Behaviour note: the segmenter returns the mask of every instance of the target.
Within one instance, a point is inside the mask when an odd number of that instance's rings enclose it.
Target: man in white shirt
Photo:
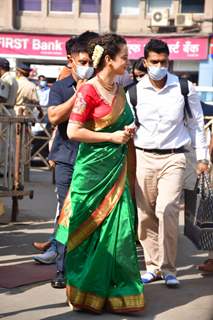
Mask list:
[[[188,100],[193,118],[184,115],[184,98],[182,94],[178,77],[168,72],[169,56],[169,50],[166,43],[158,39],[153,39],[145,46],[144,53],[145,58],[144,64],[147,69],[147,74],[137,83],[137,104],[136,109],[139,125],[135,137],[135,143],[137,160],[136,181],[136,198],[138,213],[138,231],[139,239],[143,247],[147,272],[141,277],[144,284],[163,278],[167,287],[176,287],[180,284],[176,276],[176,258],[178,231],[179,201],[183,186],[183,181],[186,162],[184,151],[186,145],[191,143],[196,152],[198,173],[208,170],[207,151],[207,145],[204,130],[203,114],[199,100],[192,83],[188,82],[189,88]]]
[[[45,76],[44,75],[40,75],[38,78],[38,84],[37,93],[39,100],[39,104],[42,106],[48,106],[49,97],[50,89],[47,83],[47,80]]]

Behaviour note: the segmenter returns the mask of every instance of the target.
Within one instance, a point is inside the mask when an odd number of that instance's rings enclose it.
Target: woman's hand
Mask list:
[[[111,134],[111,139],[110,139],[112,143],[120,144],[124,144],[128,142],[131,137],[131,134],[126,131],[128,130],[118,130],[120,131],[116,131],[112,133]]]
[[[129,134],[131,138],[133,138],[135,134],[136,130],[135,124],[132,124],[128,126],[125,126],[125,130],[127,133],[128,134]]]

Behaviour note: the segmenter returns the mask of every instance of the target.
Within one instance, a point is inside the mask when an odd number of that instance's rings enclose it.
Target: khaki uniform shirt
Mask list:
[[[9,95],[7,101],[6,100],[5,104],[11,107],[13,107],[15,104],[18,87],[18,85],[17,81],[13,75],[8,71],[3,74],[1,78],[2,81],[9,85]]]
[[[24,106],[25,101],[26,102],[31,103],[38,103],[37,89],[35,84],[27,79],[26,77],[21,77],[17,79],[18,84],[18,88],[16,100],[16,106]]]

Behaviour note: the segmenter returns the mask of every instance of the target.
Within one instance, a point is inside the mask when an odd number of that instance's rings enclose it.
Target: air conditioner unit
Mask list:
[[[193,25],[193,21],[192,14],[177,14],[175,18],[175,26],[191,26]]]
[[[169,24],[169,19],[168,21],[169,15],[169,10],[167,9],[163,9],[165,10],[157,10],[152,12],[151,22],[151,26],[168,26]]]

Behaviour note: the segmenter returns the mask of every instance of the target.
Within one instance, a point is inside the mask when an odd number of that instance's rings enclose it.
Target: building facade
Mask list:
[[[99,32],[115,32],[125,36],[128,43],[130,59],[135,59],[143,55],[143,47],[150,37],[157,36],[164,39],[168,42],[173,62],[172,67],[174,72],[181,73],[187,72],[199,76],[200,83],[206,85],[206,81],[213,85],[213,69],[211,73],[212,79],[209,73],[209,67],[212,67],[212,57],[209,45],[213,31],[213,0],[108,0],[0,0],[0,56],[4,55],[9,58],[13,66],[19,61],[28,62],[35,66],[44,65],[48,72],[58,69],[48,68],[49,65],[59,65],[65,63],[66,59],[64,43],[70,36],[79,34],[87,30],[91,30]],[[205,74],[208,69],[208,81]]]

